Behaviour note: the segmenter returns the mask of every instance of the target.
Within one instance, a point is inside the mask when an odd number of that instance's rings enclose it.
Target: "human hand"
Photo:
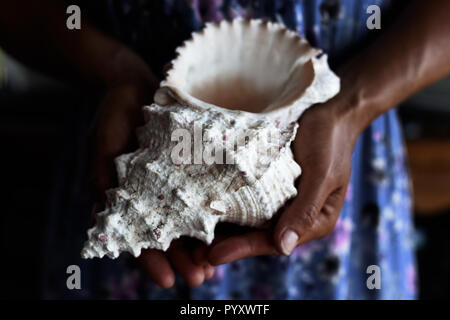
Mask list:
[[[121,77],[128,74],[125,78],[112,81],[109,85],[96,117],[93,141],[92,173],[94,192],[94,213],[99,212],[103,207],[105,200],[105,190],[117,186],[116,174],[114,159],[121,154],[134,151],[137,147],[135,132],[136,128],[143,125],[142,107],[152,102],[154,92],[158,85],[151,73],[142,62],[133,62],[130,66],[140,65],[129,69],[135,71],[120,72]],[[178,272],[190,286],[197,286],[213,276],[214,268],[206,261],[206,246],[200,242],[190,241],[193,239],[180,239],[173,242],[167,252],[151,249],[143,250],[138,260],[140,264],[155,283],[164,288],[169,288],[174,284],[175,278],[174,271]]]
[[[302,174],[299,180],[298,194],[292,202],[281,214],[273,230],[253,231],[227,237],[219,241],[211,248],[208,256],[210,261],[214,266],[254,256],[263,255],[290,254],[294,248],[307,242],[330,234],[333,230],[343,204],[351,172],[351,157],[355,141],[359,132],[350,116],[338,114],[333,107],[333,102],[315,106],[307,110],[300,120],[297,136],[293,143],[294,158],[302,168]]]

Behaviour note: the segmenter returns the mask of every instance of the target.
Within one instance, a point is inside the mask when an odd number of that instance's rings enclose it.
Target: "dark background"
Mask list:
[[[89,104],[81,93],[32,72],[0,52],[0,138],[1,152],[0,163],[2,211],[0,215],[1,237],[1,298],[40,298],[43,269],[43,249],[46,239],[50,212],[55,202],[63,202],[65,196],[60,182],[61,166],[67,166],[71,175],[80,174],[76,166],[79,146],[88,138],[89,123],[80,123],[80,119],[92,118],[95,106],[89,98]],[[405,102],[399,109],[407,142],[409,161],[415,192],[415,215],[417,251],[419,265],[420,299],[449,298],[448,289],[450,285],[450,89],[450,79],[446,79]]]

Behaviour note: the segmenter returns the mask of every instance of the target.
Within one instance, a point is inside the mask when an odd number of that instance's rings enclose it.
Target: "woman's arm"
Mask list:
[[[281,215],[272,233],[257,231],[230,237],[216,243],[209,253],[209,259],[213,266],[253,256],[280,253],[287,255],[297,246],[314,239],[329,235],[333,230],[343,204],[351,172],[351,157],[354,145],[359,135],[374,119],[417,91],[450,73],[450,0],[436,0],[432,1],[418,0],[411,4],[390,29],[357,57],[350,61],[338,71],[342,81],[341,92],[334,98],[324,104],[315,106],[307,110],[300,120],[300,127],[293,145],[295,158],[302,167],[302,175],[299,182],[299,193],[292,203]]]
[[[343,114],[351,113],[359,126],[358,134],[377,117],[395,106],[416,92],[442,78],[450,73],[450,1],[444,0],[427,1],[423,0],[416,0],[410,5],[389,30],[385,33],[371,46],[366,49],[362,54],[351,61],[338,71],[342,79],[342,93],[335,98],[340,102],[338,108]]]

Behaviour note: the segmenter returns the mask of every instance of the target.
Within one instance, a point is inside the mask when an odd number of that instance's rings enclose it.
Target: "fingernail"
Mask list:
[[[284,255],[290,255],[290,254],[296,246],[298,239],[298,235],[293,231],[289,229],[287,229],[283,234],[282,236],[281,247],[282,250]]]

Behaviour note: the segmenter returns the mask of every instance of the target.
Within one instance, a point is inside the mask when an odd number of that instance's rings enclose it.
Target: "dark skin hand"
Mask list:
[[[301,164],[303,172],[298,187],[298,194],[291,204],[281,215],[274,230],[254,231],[225,238],[217,243],[210,251],[209,258],[214,265],[222,264],[249,257],[260,255],[274,255],[281,253],[288,255],[293,247],[327,235],[333,230],[345,197],[351,170],[351,156],[354,143],[356,139],[353,128],[348,126],[346,120],[333,116],[326,104],[309,109],[302,117],[297,136],[294,142],[294,156],[297,162]],[[278,248],[274,243],[274,238],[279,239],[286,230],[294,230],[299,236],[290,247],[288,243],[283,248],[280,242]]]
[[[273,230],[265,231],[252,231],[226,237],[214,244],[209,253],[209,261],[214,265],[219,265],[245,258],[262,255],[290,254],[294,248],[309,241],[329,235],[333,230],[343,204],[351,172],[351,158],[353,147],[357,138],[368,125],[377,117],[422,88],[436,81],[450,73],[450,21],[447,16],[450,11],[450,1],[444,0],[435,1],[416,1],[409,6],[395,24],[360,55],[354,58],[338,71],[341,81],[341,91],[337,96],[326,103],[314,106],[305,112],[300,119],[298,133],[293,145],[295,159],[302,166],[302,174],[299,180],[298,195],[280,217]]]
[[[143,121],[141,111],[142,106],[152,101],[152,91],[148,90],[149,86],[143,86],[141,91],[140,86],[132,84],[123,84],[109,89],[100,108],[96,129],[97,133],[94,141],[93,175],[97,201],[94,208],[101,208],[104,201],[104,191],[116,185],[115,178],[116,174],[113,159],[119,155],[136,149],[135,130]],[[138,259],[141,265],[155,283],[164,288],[172,287],[175,280],[175,270],[179,273],[191,287],[200,285],[203,281],[212,278],[215,269],[206,261],[206,245],[198,243],[184,243],[188,240],[176,240],[170,247],[167,252],[151,249],[143,250]],[[95,213],[100,210],[94,209]]]
[[[137,147],[135,129],[143,124],[142,106],[151,103],[158,82],[154,79],[144,62],[129,52],[121,63],[128,70],[134,70],[142,74],[138,81],[118,83],[108,88],[100,108],[96,123],[93,149],[94,153],[92,165],[93,181],[96,202],[93,211],[98,212],[104,202],[104,195],[106,190],[117,185],[114,163],[114,158],[123,153],[134,151]],[[167,252],[151,249],[143,250],[138,259],[141,265],[155,283],[164,288],[173,286],[175,279],[175,270],[183,277],[188,285],[192,287],[200,285],[203,281],[212,278],[215,269],[206,261],[206,248],[204,244],[186,239],[180,239],[172,243]],[[147,71],[145,75],[143,70]]]

